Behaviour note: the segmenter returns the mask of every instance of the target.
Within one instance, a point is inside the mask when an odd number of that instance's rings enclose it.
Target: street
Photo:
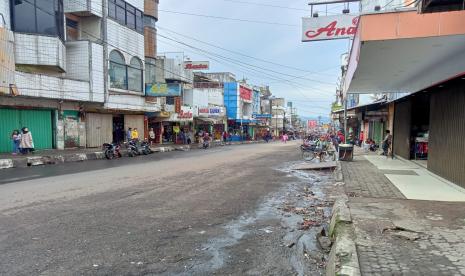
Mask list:
[[[310,180],[290,174],[284,167],[301,158],[296,143],[247,145],[151,155],[146,157],[108,161],[102,160],[33,168],[8,170],[0,172],[3,185],[0,185],[0,275],[156,275],[229,274],[280,275],[320,273],[323,265],[311,259],[325,259],[314,244],[314,233],[309,232],[307,247],[302,249],[299,240],[307,231],[297,231],[298,217],[288,214],[284,217],[278,209],[285,203],[289,204]],[[322,183],[328,173],[321,173],[314,181]],[[11,181],[19,177],[25,181]],[[301,255],[303,249],[310,252]]]

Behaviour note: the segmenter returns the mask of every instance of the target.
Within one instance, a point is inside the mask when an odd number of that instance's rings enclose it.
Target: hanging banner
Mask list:
[[[175,111],[176,113],[180,113],[181,111],[181,97],[175,97]]]
[[[359,17],[355,15],[342,14],[342,15],[329,16],[313,17],[306,17],[302,18],[303,31],[302,34],[302,41],[304,42],[325,40],[342,39],[347,38],[351,38],[355,35],[357,30]]]
[[[177,96],[181,96],[181,84],[177,83],[158,83],[154,84],[146,84],[145,88],[145,92],[146,96],[157,97]]]

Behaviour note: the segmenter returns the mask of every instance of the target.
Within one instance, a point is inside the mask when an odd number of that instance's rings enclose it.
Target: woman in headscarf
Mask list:
[[[26,154],[33,151],[34,149],[34,145],[32,135],[28,128],[23,126],[22,131],[21,139],[20,143],[20,147],[23,154]]]

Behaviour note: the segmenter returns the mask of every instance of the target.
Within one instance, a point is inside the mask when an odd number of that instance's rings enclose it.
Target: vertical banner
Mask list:
[[[175,97],[175,111],[176,113],[180,113],[181,111],[181,105],[182,105],[181,101],[181,97]]]

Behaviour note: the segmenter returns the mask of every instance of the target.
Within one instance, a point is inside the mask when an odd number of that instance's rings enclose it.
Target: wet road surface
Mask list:
[[[329,174],[324,172],[308,175],[291,171],[287,168],[300,157],[296,143],[235,146],[198,151],[166,153],[137,158],[108,161],[104,160],[24,169],[15,174],[13,170],[1,175],[0,198],[0,275],[226,275],[305,275],[322,273],[325,257],[316,246],[314,235],[318,228],[299,230],[303,215],[297,215],[289,205],[315,208],[315,202],[324,202],[324,183],[330,181]],[[327,220],[328,208],[319,207],[321,217]],[[310,198],[302,199],[308,189],[315,191]],[[9,182],[19,175],[26,178],[21,181]]]

